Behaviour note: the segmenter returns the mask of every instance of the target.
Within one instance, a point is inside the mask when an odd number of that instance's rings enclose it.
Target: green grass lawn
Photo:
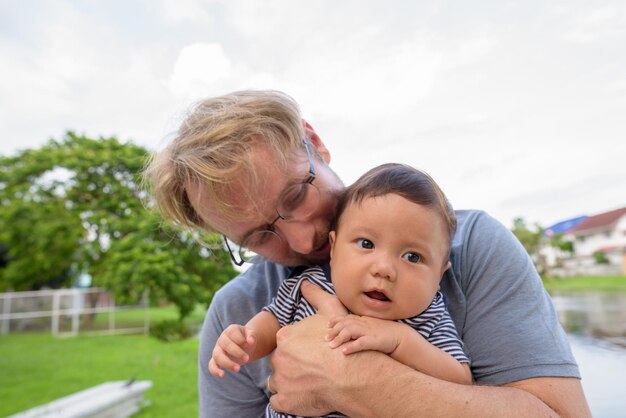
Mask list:
[[[580,276],[582,277],[564,278],[544,278],[543,281],[544,285],[548,291],[626,291],[626,276]]]
[[[193,417],[198,415],[197,402],[197,361],[198,339],[194,338],[183,341],[164,343],[154,338],[140,335],[102,336],[85,336],[58,338],[52,337],[49,331],[45,332],[0,336],[0,418],[56,399],[107,381],[135,379],[153,381],[153,387],[146,392],[145,397],[152,403],[142,411],[137,417]],[[146,312],[141,310],[115,312],[115,322],[118,327],[142,325]],[[151,324],[164,320],[176,319],[178,315],[176,307],[149,308],[147,313]],[[199,306],[185,321],[198,328],[204,318],[205,308]],[[97,314],[95,323],[108,323],[108,314]]]
[[[153,338],[141,335],[123,336],[56,338],[48,334],[35,334],[13,334],[0,337],[0,416],[6,416],[53,400],[107,381],[135,378],[139,380],[151,380],[154,386],[144,394],[152,404],[141,411],[137,417],[193,417],[198,415],[196,386],[197,378],[197,360],[198,338],[178,342],[164,343]]]

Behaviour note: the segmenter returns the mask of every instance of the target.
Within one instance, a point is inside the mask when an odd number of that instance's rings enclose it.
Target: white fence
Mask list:
[[[19,332],[38,331],[50,329],[53,335],[60,336],[72,336],[80,334],[100,335],[142,333],[147,334],[149,329],[148,302],[148,294],[144,293],[141,303],[134,306],[116,306],[114,297],[104,289],[98,288],[89,288],[83,289],[73,288],[67,289],[0,293],[0,334],[7,334],[13,332]]]

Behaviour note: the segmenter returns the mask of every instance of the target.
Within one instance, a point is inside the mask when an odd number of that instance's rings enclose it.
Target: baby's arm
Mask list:
[[[208,365],[209,371],[214,377],[224,377],[223,368],[235,372],[240,371],[240,366],[259,359],[271,353],[276,348],[276,334],[280,327],[277,319],[271,312],[263,311],[253,317],[245,326],[234,324],[227,327],[218,338]]]
[[[467,363],[462,363],[446,352],[433,345],[408,325],[393,321],[363,316],[349,315],[332,318],[329,323],[330,331],[326,338],[332,348],[341,347],[343,354],[349,354],[366,350],[373,350],[386,353],[396,360],[423,373],[445,380],[462,384],[472,384],[471,372]]]

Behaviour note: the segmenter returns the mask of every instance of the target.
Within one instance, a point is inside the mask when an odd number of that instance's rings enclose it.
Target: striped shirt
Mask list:
[[[303,297],[300,291],[300,286],[304,280],[308,280],[334,296],[335,291],[331,281],[323,268],[315,266],[307,269],[298,275],[290,277],[282,283],[275,298],[263,310],[270,312],[276,317],[281,327],[297,322],[316,313],[316,309]],[[462,342],[458,336],[456,329],[446,308],[443,295],[438,291],[430,305],[421,313],[411,318],[401,319],[396,321],[409,325],[424,337],[430,343],[454,357],[458,361],[462,363],[469,363],[469,359],[464,352]],[[293,418],[293,415],[282,414],[274,411],[268,403],[266,411],[266,417]],[[344,417],[340,414],[334,413],[325,417]]]

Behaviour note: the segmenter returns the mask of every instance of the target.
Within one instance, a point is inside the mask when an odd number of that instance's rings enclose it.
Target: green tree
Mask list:
[[[106,287],[122,302],[136,302],[147,289],[153,301],[167,299],[177,304],[182,318],[190,313],[197,302],[209,303],[215,290],[236,274],[225,251],[212,252],[198,245],[191,232],[179,231],[161,222],[158,216],[144,207],[145,193],[140,186],[140,173],[148,154],[146,149],[131,143],[122,143],[113,137],[94,139],[68,132],[61,141],[51,140],[39,149],[22,151],[12,157],[0,157],[0,241],[8,250],[6,267],[0,269],[0,289],[26,290],[65,277],[59,284],[68,285],[72,278],[68,271],[87,272],[92,275],[95,285]],[[203,240],[218,243],[216,236],[205,236]]]
[[[562,260],[572,256],[574,252],[574,245],[572,241],[565,238],[562,233],[557,233],[547,237],[542,238],[542,245],[552,248],[556,257],[555,261],[557,267],[562,266]],[[546,271],[546,275],[550,273],[549,271]]]
[[[531,227],[528,226],[523,218],[519,217],[513,220],[513,226],[511,230],[529,254],[539,272],[542,273],[546,270],[545,259],[540,253],[541,245],[541,235],[543,231],[543,228],[537,224]]]

